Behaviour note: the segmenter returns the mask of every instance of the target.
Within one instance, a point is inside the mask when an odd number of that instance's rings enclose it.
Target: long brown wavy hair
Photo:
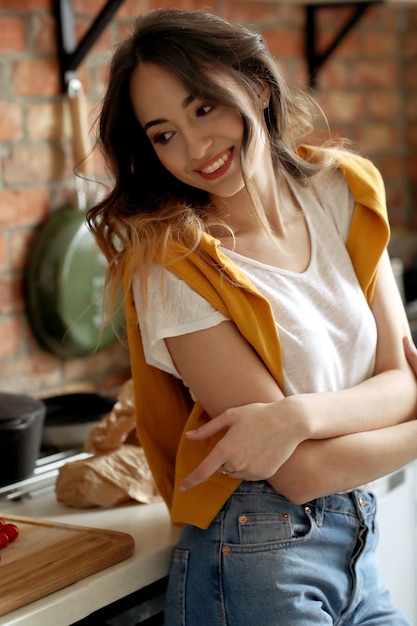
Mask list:
[[[164,251],[171,241],[179,241],[189,250],[197,250],[202,233],[218,222],[207,193],[178,181],[161,164],[151,143],[134,114],[130,94],[130,85],[133,72],[139,63],[147,61],[158,64],[176,75],[192,95],[213,105],[219,104],[232,106],[239,110],[244,124],[243,148],[241,157],[244,179],[253,202],[254,210],[261,222],[264,218],[254,190],[245,174],[245,151],[252,134],[250,120],[231,92],[213,79],[216,72],[227,75],[244,88],[255,104],[265,86],[270,94],[269,104],[264,113],[275,168],[282,167],[292,176],[301,179],[310,177],[323,164],[309,163],[297,156],[297,147],[312,128],[313,110],[312,100],[306,95],[290,91],[259,34],[239,25],[232,24],[210,13],[171,9],[154,11],[137,19],[132,33],[116,50],[110,65],[108,87],[100,112],[98,144],[104,154],[113,182],[111,192],[87,213],[87,222],[108,262],[107,285],[113,295],[120,285],[127,260],[133,258],[144,279],[157,251]]]

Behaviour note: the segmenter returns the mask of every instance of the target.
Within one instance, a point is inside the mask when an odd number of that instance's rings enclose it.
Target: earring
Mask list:
[[[266,109],[269,103],[267,102],[269,101],[264,101],[262,104],[263,108]]]

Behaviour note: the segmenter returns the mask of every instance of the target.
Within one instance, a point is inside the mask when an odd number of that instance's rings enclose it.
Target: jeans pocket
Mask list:
[[[185,626],[185,607],[186,585],[189,557],[189,550],[175,548],[171,565],[168,585],[166,595],[164,612],[165,614],[164,626]]]
[[[239,534],[241,546],[263,546],[270,547],[274,544],[281,545],[287,545],[297,541],[304,540],[311,535],[313,528],[312,517],[306,513],[303,507],[292,505],[287,512],[273,513],[252,513],[239,516]]]

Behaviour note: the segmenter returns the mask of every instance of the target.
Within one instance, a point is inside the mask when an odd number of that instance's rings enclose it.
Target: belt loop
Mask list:
[[[306,504],[305,509],[313,509],[312,513],[314,515],[317,526],[322,526],[323,520],[323,516],[325,505],[325,497],[321,497]]]

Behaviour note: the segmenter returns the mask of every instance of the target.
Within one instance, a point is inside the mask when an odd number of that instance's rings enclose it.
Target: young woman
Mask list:
[[[306,96],[291,94],[259,35],[207,13],[175,10],[158,10],[138,19],[132,35],[115,51],[100,120],[100,141],[115,182],[108,196],[88,214],[89,224],[109,262],[109,285],[114,295],[123,280],[127,328],[135,388],[138,432],[157,484],[169,508],[173,522],[185,525],[173,559],[166,608],[166,625],[299,626],[332,624],[405,625],[407,620],[393,607],[388,593],[379,580],[375,554],[376,532],[374,496],[366,484],[417,458],[416,383],[403,353],[402,337],[410,334],[386,250],[389,235],[382,179],[371,163],[342,149],[305,146],[300,142],[311,129],[312,104]]]

